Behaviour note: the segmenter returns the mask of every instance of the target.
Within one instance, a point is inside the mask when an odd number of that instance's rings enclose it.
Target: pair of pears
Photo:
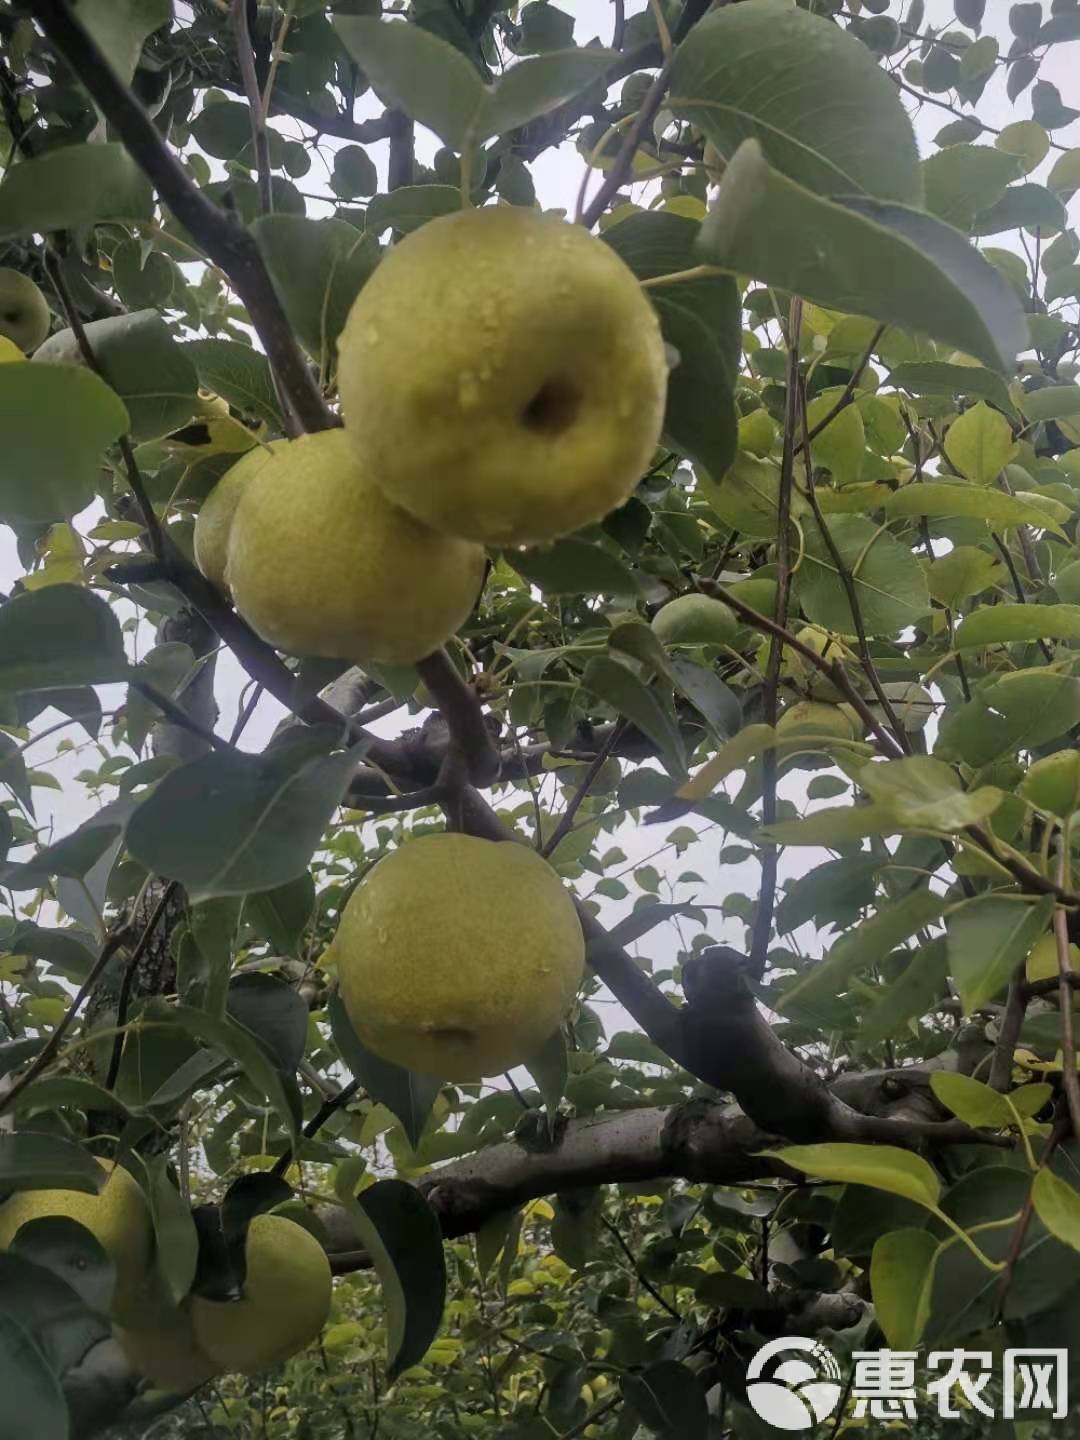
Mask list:
[[[281,1216],[261,1214],[251,1219],[246,1238],[246,1275],[242,1299],[229,1303],[192,1296],[177,1307],[166,1296],[154,1263],[154,1229],[148,1204],[138,1184],[124,1167],[101,1161],[104,1177],[98,1194],[58,1189],[18,1191],[0,1207],[0,1248],[8,1248],[24,1224],[55,1215],[79,1222],[98,1240],[114,1266],[115,1279],[111,1307],[114,1331],[133,1369],[161,1389],[185,1392],[226,1371],[253,1374],[301,1350],[320,1333],[329,1313],[332,1285],[329,1263],[321,1246],[305,1228]]]
[[[483,581],[484,545],[517,546],[541,543],[600,519],[628,497],[653,455],[663,420],[668,368],[658,320],[635,277],[611,248],[579,227],[520,207],[500,206],[441,216],[391,248],[357,298],[339,340],[338,386],[345,428],[259,446],[228,471],[199,512],[195,558],[206,576],[230,590],[239,611],[265,640],[288,653],[400,664],[414,662],[438,648],[468,617]]]

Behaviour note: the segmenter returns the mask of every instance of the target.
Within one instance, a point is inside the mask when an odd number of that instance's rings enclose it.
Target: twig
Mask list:
[[[991,536],[1008,570],[1017,602],[1023,604],[1029,603],[1014,561],[1007,546],[997,532],[991,531]],[[1048,664],[1053,660],[1053,652],[1045,640],[1040,639],[1038,643]]]
[[[95,987],[102,974],[128,934],[126,923],[118,927],[106,940],[90,971],[67,1010],[27,1070],[5,1095],[0,1096],[0,1114],[9,1109],[17,1098],[41,1073],[56,1055],[64,1037],[70,1028],[83,1004]]]
[[[312,1139],[331,1116],[350,1102],[361,1088],[360,1081],[353,1079],[334,1095],[323,1101],[315,1115],[305,1124],[301,1133],[304,1139]],[[282,1176],[295,1159],[295,1152],[291,1148],[278,1157],[270,1173],[275,1176]]]
[[[811,433],[805,434],[803,445],[806,473],[806,491],[817,526],[831,557],[844,589],[853,620],[861,664],[895,738],[904,753],[911,754],[911,744],[905,728],[896,713],[884,689],[869,649],[867,634],[853,574],[847,565],[821,511],[813,478]],[[802,405],[803,426],[805,431],[805,390],[801,377],[799,382]]]
[[[805,436],[804,445],[809,445],[854,399],[854,394],[863,371],[866,367],[886,328],[886,324],[881,324],[877,328],[836,402]]]
[[[1030,993],[1024,983],[1025,964],[1022,962],[1009,984],[1004,1015],[1000,1027],[987,1080],[989,1087],[1003,1094],[1010,1088],[1012,1076],[1013,1058],[1026,1013]]]
[[[118,1078],[124,1046],[127,1017],[136,970],[170,901],[179,889],[178,882],[171,881],[166,884],[144,929],[125,966],[118,995],[115,1030],[109,1064],[104,1087],[112,1092]]]
[[[1071,977],[1073,973],[1069,951],[1068,923],[1065,910],[1059,905],[1054,911],[1052,925],[1056,943],[1058,967],[1061,978],[1060,989],[1060,1010],[1062,1021],[1062,1048],[1063,1082],[1073,1134],[1080,1137],[1080,1081],[1076,1067],[1076,1046]],[[1056,878],[1058,885],[1063,887],[1065,882],[1068,846],[1065,837],[1059,833],[1056,844],[1057,852]]]
[[[787,382],[783,447],[777,506],[777,588],[776,619],[780,628],[786,624],[791,578],[789,526],[791,499],[794,482],[795,439],[800,414],[799,403],[800,388],[799,357],[803,301],[793,296],[789,313]],[[760,971],[764,969],[773,922],[778,868],[778,847],[769,841],[762,845],[760,891],[752,929],[751,961]],[[774,728],[778,718],[779,679],[784,643],[775,633],[772,637],[766,669],[764,693],[764,720]],[[776,821],[778,768],[775,750],[769,748],[762,757],[762,825],[768,827]]]
[[[625,37],[626,18],[625,13],[625,0],[613,0],[615,13],[610,49],[618,51],[622,49]]]
[[[273,208],[272,179],[268,139],[262,101],[256,73],[254,53],[248,21],[248,0],[231,0],[230,18],[235,37],[238,62],[244,90],[250,112],[252,139],[257,171],[259,208],[261,214],[270,214]]]
[[[625,720],[620,718],[588,767],[574,794],[569,801],[563,815],[547,843],[543,846],[541,853],[545,858],[549,857],[572,828],[576,814],[626,726]]]
[[[1029,1188],[1018,1220],[1011,1237],[1009,1249],[1001,1276],[996,1303],[996,1319],[1000,1319],[1003,1308],[1012,1284],[1034,1209],[1034,1188]],[[1040,1158],[1040,1169],[1045,1168],[1057,1147],[1069,1133],[1071,1124],[1067,1108],[1063,1112],[1059,1104],[1057,1115],[1045,1148]]]
[[[390,136],[387,186],[389,191],[414,184],[415,164],[414,152],[415,130],[414,122],[400,110],[389,110],[386,117],[390,125]]]
[[[448,725],[452,744],[461,753],[469,779],[478,784],[490,783],[499,772],[500,762],[499,751],[487,726],[482,707],[474,689],[463,680],[444,650],[440,649],[416,663],[416,668]]]
[[[677,1323],[682,1324],[683,1318],[679,1311],[669,1303],[644,1274],[633,1252],[616,1225],[605,1216],[600,1216],[601,1223],[613,1237],[629,1262],[638,1281],[654,1299]]]
[[[137,164],[152,182],[178,221],[199,241],[209,258],[226,273],[244,304],[271,363],[303,426],[310,431],[325,429],[338,423],[328,408],[294,336],[253,236],[229,213],[213,204],[192,182],[131,90],[120,80],[67,0],[31,0],[30,12],[54,47],[85,87]]]
[[[240,706],[234,726],[229,738],[230,744],[235,746],[249,722],[263,695],[263,686],[257,682],[253,682],[250,697]]]
[[[673,62],[673,56],[668,54],[648,91],[639,112],[606,176],[593,199],[575,219],[588,230],[596,224],[612,198],[631,174],[633,160],[639,146],[660,108],[666,94]]]
[[[231,742],[204,727],[191,717],[186,710],[152,685],[142,680],[132,679],[129,684],[150,703],[160,710],[171,723],[187,731],[202,740],[209,746],[224,752],[233,752],[235,748]]]

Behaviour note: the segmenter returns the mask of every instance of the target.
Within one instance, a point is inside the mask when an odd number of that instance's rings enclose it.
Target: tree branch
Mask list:
[[[269,214],[272,210],[272,179],[268,141],[249,25],[247,0],[231,0],[230,16],[236,42],[237,57],[245,95],[250,111],[252,138],[258,182],[259,208],[261,214]]]
[[[593,228],[605,211],[610,201],[630,175],[635,154],[642,140],[650,128],[662,104],[667,91],[674,55],[667,55],[646,96],[637,117],[626,136],[621,147],[595,196],[576,218],[588,231]]]
[[[130,89],[122,83],[67,0],[31,0],[30,11],[51,43],[91,95],[135,161],[153,183],[174,215],[193,234],[208,255],[227,275],[247,309],[271,365],[304,428],[314,432],[337,424],[297,343],[253,237],[231,214],[215,206],[191,181]]]

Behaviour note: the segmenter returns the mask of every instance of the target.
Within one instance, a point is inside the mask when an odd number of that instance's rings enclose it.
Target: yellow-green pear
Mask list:
[[[862,732],[862,724],[850,706],[813,701],[800,701],[788,707],[777,721],[777,732],[788,736],[805,732],[816,736],[827,735],[843,739],[852,739]]]
[[[290,1219],[274,1215],[257,1215],[251,1220],[246,1237],[246,1276],[241,1300],[219,1303],[194,1294],[190,1301],[193,1332],[196,1345],[219,1370],[254,1374],[293,1355],[316,1339],[328,1318],[332,1295],[332,1279],[329,1263],[322,1247],[310,1232]]]
[[[520,206],[466,210],[431,221],[394,246],[359,294],[339,341],[338,383],[347,433],[370,473],[392,501],[439,531],[486,543],[518,546],[544,542],[602,518],[627,499],[654,455],[664,415],[668,365],[656,313],[630,270],[609,246],[580,227]]]
[[[225,472],[201,506],[194,526],[194,557],[202,574],[220,588],[224,588],[228,541],[234,516],[242,494],[273,454],[289,444],[287,440],[275,440],[266,445],[257,445],[247,452]]]
[[[414,661],[433,652],[458,629],[470,613],[482,583],[485,558],[479,546],[433,532],[387,501],[341,428],[303,436],[276,449],[257,472],[256,483],[243,486],[229,532],[225,581],[241,614],[265,640],[288,653],[400,664]]]
[[[1080,809],[1080,750],[1069,748],[1038,759],[1030,766],[1019,787],[1019,793],[1022,798],[1040,809],[1059,816],[1070,816]]]
[[[183,1393],[195,1389],[223,1370],[201,1350],[196,1342],[189,1303],[176,1307],[163,1302],[144,1310],[137,1326],[130,1328],[114,1327],[114,1332],[132,1368],[158,1389]]]
[[[411,839],[378,863],[348,899],[328,958],[336,962],[342,997],[352,1025],[364,1044],[387,1061],[449,1080],[470,1081],[503,1072],[534,1057],[558,1027],[573,1002],[583,971],[584,940],[572,899],[552,869],[533,849],[513,842],[495,842],[455,833]]]
[[[29,353],[41,345],[48,335],[51,323],[51,314],[44,294],[31,278],[10,267],[0,267],[0,335],[10,339],[23,353]]]
[[[108,1178],[97,1194],[61,1189],[22,1190],[15,1193],[0,1208],[0,1249],[6,1249],[24,1223],[45,1217],[62,1216],[75,1220],[92,1233],[109,1256],[116,1270],[111,1314],[122,1324],[137,1324],[143,1312],[152,1275],[154,1232],[150,1210],[141,1188],[127,1170],[108,1161],[99,1161]]]

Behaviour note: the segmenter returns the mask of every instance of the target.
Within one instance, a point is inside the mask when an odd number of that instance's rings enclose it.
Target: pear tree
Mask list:
[[[982,1400],[1004,1416],[1003,1352],[1055,1346],[1074,1364],[1054,1410],[1010,1416],[1002,1435],[1052,1436],[1080,1418],[1080,1088],[1074,1015],[1080,962],[1080,292],[1078,0],[1000,6],[980,0],[526,0],[0,0],[0,1395],[21,1440],[235,1436],[239,1440],[723,1440],[772,1434],[746,1381],[754,1352],[782,1335],[823,1341],[842,1377],[814,1435],[893,1433],[853,1395],[857,1355],[893,1349],[917,1359],[921,1434],[988,1433],[984,1407],[944,1421],[925,1383],[943,1350],[991,1356]]]

